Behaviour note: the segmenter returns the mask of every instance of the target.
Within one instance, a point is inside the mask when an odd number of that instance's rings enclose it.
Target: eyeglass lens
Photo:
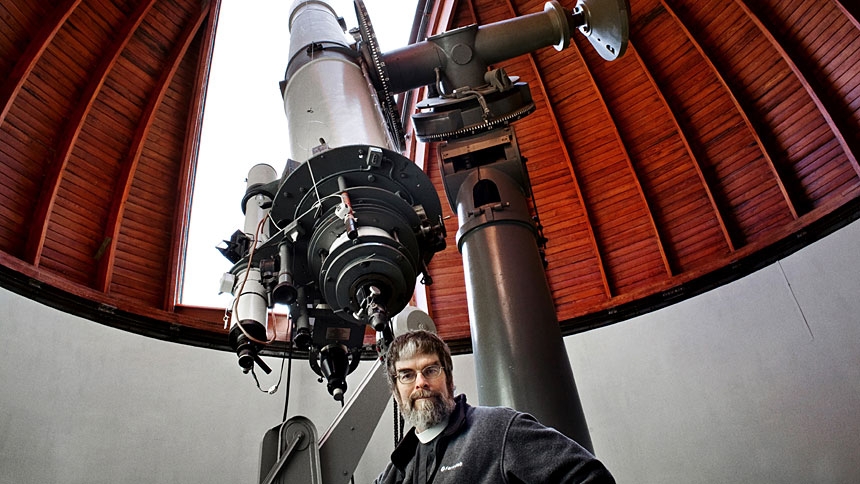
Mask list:
[[[421,373],[425,379],[430,380],[434,379],[441,375],[442,371],[442,367],[439,365],[430,365],[420,370]],[[402,370],[397,373],[397,377],[400,382],[406,384],[414,382],[417,377],[417,372],[413,370]]]

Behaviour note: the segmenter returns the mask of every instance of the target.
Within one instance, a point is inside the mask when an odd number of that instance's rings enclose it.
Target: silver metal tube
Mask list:
[[[262,193],[247,197],[244,208],[245,212],[244,229],[244,233],[249,236],[252,240],[256,239],[256,246],[258,247],[264,243],[268,238],[268,232],[265,225],[258,235],[257,230],[259,223],[268,215],[268,208],[262,208],[269,205],[271,201],[270,197]],[[278,175],[274,168],[265,164],[257,164],[250,169],[247,178],[246,191],[251,191],[258,187],[269,183],[277,179]]]
[[[268,301],[266,296],[267,292],[261,282],[261,277],[260,270],[255,268],[251,268],[243,271],[238,274],[234,291],[235,301],[231,322],[231,327],[237,323],[245,324],[258,323],[265,328],[267,321]]]
[[[348,45],[335,13],[326,2],[318,0],[302,0],[294,3],[290,17],[290,64],[283,95],[288,125],[289,155],[291,159],[302,162],[310,158],[315,147],[326,143],[330,148],[363,143],[392,149],[385,123],[371,87],[354,58],[337,49]]]

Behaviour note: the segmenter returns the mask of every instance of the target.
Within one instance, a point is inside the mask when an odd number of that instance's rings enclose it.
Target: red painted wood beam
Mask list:
[[[52,41],[60,29],[82,0],[66,0],[52,8],[50,13],[43,21],[41,27],[31,40],[26,49],[16,63],[11,73],[0,86],[0,125],[4,121],[15,99],[45,50]]]
[[[221,0],[212,0],[209,5],[208,20],[203,42],[200,51],[200,57],[194,89],[194,96],[189,111],[182,162],[177,190],[177,196],[173,212],[175,214],[168,273],[164,288],[166,288],[163,306],[166,311],[173,312],[181,297],[182,284],[184,277],[185,260],[190,222],[191,203],[198,160],[204,106],[208,85],[216,31],[220,10]]]
[[[729,96],[736,110],[743,120],[763,156],[773,168],[773,165],[770,154],[762,142],[755,128],[731,88],[713,62],[682,21],[665,1],[661,0],[661,4],[682,31],[688,40],[716,78],[722,87],[724,92]],[[703,172],[701,163],[694,154],[684,130],[675,113],[658,87],[657,91],[667,109],[672,115],[676,127],[687,152],[693,161],[697,174],[701,181],[730,251],[734,252],[738,245],[733,239],[726,223],[722,210],[713,195],[713,191]],[[777,174],[776,181],[783,195],[792,214],[793,218],[797,219],[797,213],[787,193],[781,180]],[[649,78],[656,87],[656,82],[646,70]]]
[[[31,218],[28,239],[26,246],[25,261],[38,266],[45,241],[49,219],[59,190],[63,175],[83,126],[98,94],[125,47],[131,39],[147,13],[157,0],[148,0],[141,3],[122,26],[114,35],[114,41],[106,51],[100,62],[91,72],[91,78],[81,95],[73,113],[67,118],[55,150],[56,155],[49,167],[42,185],[40,196]]]
[[[852,23],[856,28],[860,29],[860,13],[858,13],[858,6],[855,0],[849,0],[847,3],[842,0],[833,0],[837,7]]]
[[[119,234],[127,201],[146,139],[155,120],[155,115],[184,56],[198,31],[209,13],[209,8],[204,6],[196,17],[190,21],[180,35],[166,63],[166,67],[157,81],[154,89],[142,114],[140,123],[132,138],[129,151],[123,163],[112,200],[112,204],[105,230],[105,240],[110,241],[99,263],[96,288],[105,293],[109,292],[113,271]]]
[[[535,73],[539,88],[546,100],[547,110],[552,123],[555,136],[561,149],[577,196],[582,204],[583,215],[587,224],[590,244],[595,256],[606,298],[611,298],[612,294],[601,250],[598,244],[588,207],[587,201],[583,195],[569,150],[563,135],[560,130],[557,116],[547,88],[536,62],[534,54],[528,53],[528,57],[531,67]],[[511,0],[507,0],[508,7],[514,17],[520,15]]]
[[[478,23],[479,22],[477,12],[473,0],[467,0],[467,5],[470,12],[472,16],[474,23]]]
[[[788,65],[815,105],[834,135],[856,173],[860,176],[860,165],[855,154],[847,141],[843,132],[831,113],[805,75],[782,45],[776,39],[773,34],[761,20],[747,5],[743,0],[735,0],[735,2],[757,27],[768,40]]]
[[[439,0],[435,3],[432,16],[430,17],[434,20],[431,25],[431,29],[428,29],[429,35],[433,35],[445,32],[451,28],[453,14],[456,9],[459,0],[447,1],[449,0]],[[467,0],[470,2],[473,0]]]

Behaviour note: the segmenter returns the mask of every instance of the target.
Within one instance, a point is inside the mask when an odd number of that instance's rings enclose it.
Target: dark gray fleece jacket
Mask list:
[[[434,484],[462,483],[475,484],[521,483],[526,484],[606,483],[615,483],[607,468],[583,447],[554,429],[543,426],[530,415],[499,407],[473,407],[467,404],[464,394],[456,397],[456,407],[444,431],[431,444],[431,466],[430,481]],[[390,464],[376,480],[375,484],[425,484],[413,482],[416,449],[419,443],[412,428],[392,453]]]

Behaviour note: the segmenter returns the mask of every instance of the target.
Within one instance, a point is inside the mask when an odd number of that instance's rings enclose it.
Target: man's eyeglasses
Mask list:
[[[441,365],[436,364],[430,365],[420,370],[420,372],[425,380],[433,380],[439,377],[443,372],[444,369]],[[417,379],[417,371],[410,369],[403,369],[405,370],[400,370],[396,373],[396,377],[399,382],[403,384],[411,384]]]

